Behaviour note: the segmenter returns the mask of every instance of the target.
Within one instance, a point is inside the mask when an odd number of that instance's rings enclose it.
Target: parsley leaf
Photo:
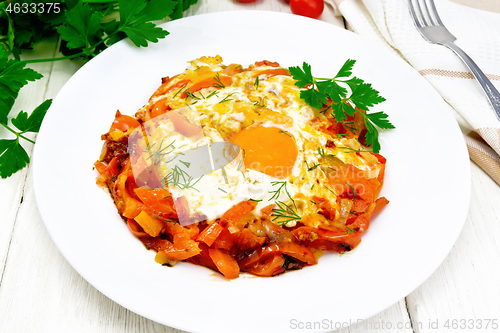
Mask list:
[[[20,170],[26,166],[29,162],[29,157],[25,150],[20,144],[17,139],[8,140],[6,139],[0,139],[0,177],[5,178],[10,177],[14,173]]]
[[[356,62],[356,60],[350,59],[348,59],[343,65],[335,77],[335,78],[348,77],[352,75],[352,69],[354,65]]]
[[[369,108],[386,100],[380,95],[378,91],[372,88],[371,84],[367,83],[361,83],[352,89],[352,94],[350,100],[359,108],[363,110],[367,110]]]
[[[312,75],[311,66],[304,62],[302,68],[298,67],[289,67],[289,72],[296,81],[294,84],[300,88],[306,88],[300,91],[300,97],[311,106],[317,109],[321,109],[327,104],[327,108],[319,111],[326,115],[330,108],[333,116],[338,123],[343,123],[346,128],[353,132],[359,130],[352,126],[353,121],[347,122],[348,116],[354,116],[356,112],[363,116],[367,132],[366,135],[366,141],[367,145],[371,145],[373,152],[380,152],[380,144],[378,140],[379,133],[377,127],[383,129],[390,129],[395,128],[388,119],[388,115],[381,111],[373,113],[366,113],[370,108],[385,101],[384,97],[380,96],[379,92],[369,83],[365,83],[362,79],[356,77],[352,77],[352,69],[357,60],[348,59],[342,66],[335,77],[331,79],[317,78]],[[348,88],[341,85],[347,85],[350,89],[350,95]]]
[[[66,46],[71,49],[82,48],[90,48],[100,42],[103,35],[102,26],[101,26],[103,19],[103,13],[92,10],[89,4],[84,4],[81,2],[77,2],[79,3],[70,10],[66,12],[66,23],[57,27],[57,31],[62,39],[68,42]]]
[[[378,133],[377,129],[373,126],[371,122],[367,121],[366,123],[367,131],[365,138],[368,145],[372,145],[373,152],[379,152],[380,150],[380,144],[378,140]]]
[[[310,84],[314,84],[315,82],[313,76],[312,77],[311,67],[310,65],[304,62],[303,65],[302,70],[299,66],[293,67],[289,67],[289,71],[292,76],[297,82],[294,84],[300,88],[302,88]]]
[[[300,92],[300,97],[305,100],[308,104],[314,107],[319,109],[320,108],[325,104],[327,103],[327,97],[326,95],[321,93],[314,89],[307,89],[309,90],[304,90]]]
[[[155,26],[155,24],[150,22],[146,23],[141,23],[128,27],[122,28],[122,31],[125,32],[132,42],[137,46],[141,46],[146,47],[149,41],[156,43],[159,39],[163,38],[169,34],[167,31]]]
[[[46,113],[52,102],[52,99],[48,99],[43,102],[37,107],[33,111],[29,117],[27,113],[21,110],[16,117],[11,120],[12,124],[23,133],[29,132],[33,132],[37,133],[40,129],[41,124]]]
[[[0,49],[0,124],[7,124],[7,117],[21,88],[29,82],[27,81],[34,81],[43,77],[41,74],[29,68],[24,68],[27,63],[13,59],[8,59],[9,52]]]
[[[393,124],[387,119],[388,115],[383,112],[379,111],[381,112],[369,113],[371,114],[366,114],[366,117],[374,124],[378,127],[384,129],[393,129],[395,128]]]
[[[144,0],[136,0],[132,1],[128,0],[119,0],[120,22],[119,30],[124,32],[136,46],[148,46],[148,41],[155,42],[169,34],[168,32],[148,21],[161,20],[172,13],[176,4],[174,1],[168,0],[151,0],[149,3]]]

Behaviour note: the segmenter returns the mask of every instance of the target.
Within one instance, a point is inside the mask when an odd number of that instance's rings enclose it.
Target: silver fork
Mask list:
[[[407,0],[412,17],[417,28],[420,33],[428,42],[443,45],[447,47],[456,53],[468,67],[476,78],[483,89],[491,104],[495,112],[498,119],[500,120],[500,94],[490,81],[471,58],[461,49],[457,45],[453,43],[456,39],[447,29],[442,22],[438,14],[433,0]]]

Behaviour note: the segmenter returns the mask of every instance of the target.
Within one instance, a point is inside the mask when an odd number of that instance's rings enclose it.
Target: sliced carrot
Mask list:
[[[266,237],[260,237],[256,235],[251,231],[248,229],[243,229],[239,234],[237,242],[237,245],[240,250],[245,251],[253,250],[260,247],[265,243],[266,239]]]
[[[188,80],[190,79],[186,79],[180,80],[174,84],[170,84],[172,80],[178,76],[175,76],[171,78],[166,78],[162,79],[162,84],[150,98],[151,99],[174,90],[179,89],[185,86],[192,81]]]
[[[178,223],[166,222],[165,227],[168,233],[173,236],[173,240],[174,244],[180,243],[186,240],[194,240],[198,237],[199,233],[199,228],[195,224],[191,224],[187,226],[183,226]]]
[[[223,70],[223,74],[231,76],[237,73],[241,73],[243,70],[242,66],[239,64],[234,64],[234,63],[229,65]]]
[[[174,202],[169,191],[165,189],[153,189],[141,188],[139,187],[134,189],[134,192],[140,200],[145,205],[151,210],[156,213],[161,214],[166,216],[175,217],[176,213],[174,207]]]
[[[181,134],[187,137],[192,137],[201,133],[202,129],[201,127],[191,123],[186,116],[181,115],[176,112],[170,112],[166,115],[172,123],[176,131]]]
[[[275,68],[271,69],[266,69],[258,72],[253,75],[254,79],[255,78],[261,75],[275,76],[280,75],[291,76],[290,71],[289,73],[288,69],[280,68],[273,69]]]
[[[275,204],[271,204],[266,206],[260,210],[261,214],[267,216],[271,216],[273,210],[275,206]]]
[[[228,229],[224,228],[214,242],[212,246],[215,248],[226,250],[228,251],[232,249],[235,244],[236,244],[238,239],[239,233],[231,234]]]
[[[211,246],[223,230],[224,229],[218,222],[214,222],[200,233],[196,240],[202,242],[203,242],[209,246]]]
[[[160,220],[156,219],[148,214],[147,212],[143,211],[137,215],[134,219],[143,229],[146,233],[153,237],[154,237],[158,236],[163,228],[163,224]]]
[[[127,219],[127,224],[130,231],[137,237],[147,237],[149,236],[135,220],[131,219]]]
[[[96,161],[94,164],[95,168],[96,168],[100,175],[102,175],[106,177],[108,177],[108,168],[105,164],[100,161]]]
[[[378,212],[389,203],[389,200],[384,197],[379,197],[375,202],[376,204],[372,214],[374,214]]]
[[[122,214],[124,217],[132,219],[139,215],[145,208],[146,210],[146,206],[138,200],[135,199],[129,196],[123,197],[124,203]]]
[[[255,62],[255,66],[259,67],[264,66],[278,67],[281,65],[277,62],[273,62],[266,60],[262,60],[264,61],[259,61]]]
[[[254,201],[243,201],[231,207],[228,211],[226,211],[223,215],[220,220],[220,224],[225,227],[226,226],[233,226],[237,224],[243,216],[249,213],[255,209],[258,203]]]
[[[165,257],[171,260],[185,260],[194,256],[198,255],[201,251],[199,247],[197,242],[192,240],[188,240],[174,244],[169,241],[160,238],[156,238],[151,246],[154,249],[159,252],[163,252],[167,255]]]
[[[108,165],[108,175],[112,178],[120,173],[120,160],[117,158],[119,157],[114,157],[110,162]]]
[[[193,84],[189,87],[185,89],[192,93],[196,92],[202,89],[212,87],[219,89],[223,88],[232,84],[232,80],[231,76],[221,75],[216,76],[205,79],[202,80]],[[185,91],[181,94],[181,98],[185,98],[188,96],[186,92],[187,91]]]
[[[238,264],[236,260],[229,254],[222,251],[218,249],[212,249],[208,249],[210,257],[219,270],[226,278],[231,279],[236,279],[239,275],[240,269]]]
[[[155,118],[163,114],[164,114],[171,109],[167,103],[168,100],[166,98],[158,100],[150,109],[151,118]]]

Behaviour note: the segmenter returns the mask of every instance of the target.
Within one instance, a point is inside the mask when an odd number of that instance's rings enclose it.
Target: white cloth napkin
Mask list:
[[[500,123],[480,86],[466,66],[452,51],[443,46],[429,43],[420,35],[413,23],[406,0],[326,0],[344,16],[351,30],[366,37],[377,40],[405,60],[430,82],[453,109],[457,120],[464,134],[471,159],[481,167],[500,185]],[[499,91],[500,89],[500,14],[472,8],[445,0],[434,0],[442,22],[457,39],[455,43],[465,51],[478,65]],[[500,1],[483,1],[487,5],[486,9],[500,11]],[[476,3],[476,8],[482,4]]]

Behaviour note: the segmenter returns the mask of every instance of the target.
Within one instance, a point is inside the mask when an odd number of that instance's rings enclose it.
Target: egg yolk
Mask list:
[[[255,126],[247,128],[239,132],[231,141],[241,147],[245,152],[245,156],[244,161],[245,167],[268,175],[280,179],[286,178],[291,173],[298,154],[297,147],[293,136],[280,128],[272,127]]]

